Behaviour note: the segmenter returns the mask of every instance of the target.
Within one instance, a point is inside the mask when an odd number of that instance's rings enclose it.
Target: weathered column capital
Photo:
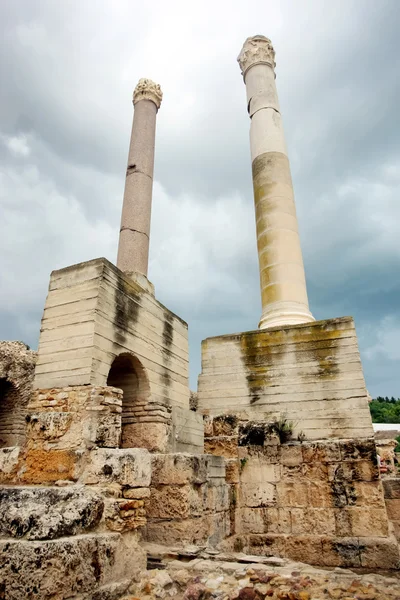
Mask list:
[[[252,37],[247,38],[237,59],[244,79],[245,78],[246,72],[253,66],[257,64],[268,64],[273,70],[276,65],[275,60],[275,52],[270,39],[261,35],[257,35]]]
[[[160,85],[147,78],[141,78],[138,83],[133,93],[133,105],[143,99],[152,101],[156,106],[159,110],[163,96]]]

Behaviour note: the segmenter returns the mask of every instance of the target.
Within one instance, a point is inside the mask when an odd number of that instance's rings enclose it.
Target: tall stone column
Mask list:
[[[263,329],[275,326],[305,323],[315,321],[309,310],[304,269],[298,229],[292,182],[275,82],[275,52],[269,39],[263,36],[257,35],[246,40],[239,56],[238,60],[246,86],[248,110],[251,121],[250,139],[260,277],[262,304],[262,314],[259,327]]]
[[[147,277],[148,265],[150,227],[155,147],[156,114],[161,104],[162,94],[160,86],[148,79],[140,79],[133,93],[134,114],[129,152],[122,212],[118,252],[117,263],[118,268],[127,273],[138,273]]]

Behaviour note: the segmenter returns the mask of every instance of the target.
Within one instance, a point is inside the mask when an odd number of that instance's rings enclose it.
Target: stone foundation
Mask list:
[[[205,414],[242,413],[243,419],[269,420],[284,415],[295,424],[297,432],[303,432],[308,439],[343,438],[372,438],[373,432],[366,389],[353,319],[349,317],[324,321],[209,338],[202,342],[202,370],[199,380],[198,392],[199,410]]]
[[[149,498],[146,502],[146,510],[148,519],[145,536],[147,541],[173,545],[192,544],[203,544],[214,546],[230,535],[230,486],[226,484],[224,459],[221,457],[206,455],[172,454],[165,455],[155,454],[152,458],[152,477]]]
[[[226,457],[227,482],[231,485],[231,512],[233,536],[221,544],[222,548],[269,556],[282,556],[312,564],[328,566],[374,567],[379,564],[395,569],[399,562],[399,550],[396,540],[391,535],[377,460],[374,439],[359,440],[313,441],[280,443],[278,438],[265,433],[268,429],[266,422],[242,422],[234,415],[222,415],[206,420],[206,452],[215,452]]]

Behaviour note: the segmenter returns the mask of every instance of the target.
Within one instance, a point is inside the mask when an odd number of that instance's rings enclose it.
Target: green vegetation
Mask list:
[[[400,423],[400,398],[377,397],[370,402],[370,410],[373,423]]]
[[[282,416],[278,419],[275,419],[269,426],[269,432],[276,434],[279,438],[280,442],[283,443],[287,442],[291,438],[293,434],[294,426],[295,426],[293,422],[287,420],[286,416]]]

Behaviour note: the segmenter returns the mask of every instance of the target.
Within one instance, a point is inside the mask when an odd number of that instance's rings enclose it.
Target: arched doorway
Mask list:
[[[25,424],[22,412],[20,393],[15,385],[7,379],[0,377],[0,447],[4,448],[19,445],[23,442],[25,431]]]
[[[147,376],[144,368],[140,361],[134,356],[130,354],[121,354],[114,359],[107,380],[107,385],[122,389],[123,393],[122,410],[122,425],[121,448],[135,447],[135,441],[134,426],[138,421],[138,413],[142,413],[146,410],[146,406],[150,393],[150,389]]]

